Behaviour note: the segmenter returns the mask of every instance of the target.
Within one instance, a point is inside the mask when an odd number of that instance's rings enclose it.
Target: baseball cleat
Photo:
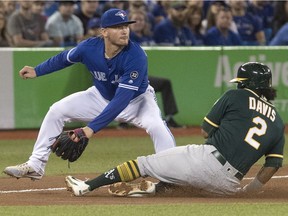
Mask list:
[[[66,176],[65,179],[65,181],[67,188],[68,191],[73,192],[71,193],[75,196],[83,196],[85,194],[90,192],[89,187],[89,185],[85,183],[85,181],[80,180],[72,176]]]
[[[143,180],[139,183],[132,183],[120,182],[110,185],[109,189],[108,187],[108,191],[111,195],[115,196],[124,197],[139,197],[154,196],[155,194],[155,185],[154,183],[150,181]]]
[[[31,166],[30,167],[26,161],[25,163],[13,166],[6,167],[3,172],[4,173],[12,177],[14,177],[18,179],[21,178],[29,178],[32,180],[40,180],[42,177],[42,175],[38,174]]]

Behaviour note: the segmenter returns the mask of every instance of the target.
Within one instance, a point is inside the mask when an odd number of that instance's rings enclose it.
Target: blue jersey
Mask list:
[[[243,42],[252,42],[256,43],[257,41],[256,37],[256,33],[263,31],[263,25],[259,17],[253,15],[248,13],[247,13],[243,16],[234,16],[233,19],[236,24],[239,34]]]
[[[110,102],[100,115],[98,116],[91,122],[87,125],[95,132],[100,130],[112,121],[124,110],[131,100],[145,92],[148,86],[147,56],[143,49],[136,43],[129,41],[129,44],[119,53],[111,59],[105,59],[105,53],[104,40],[99,37],[97,38],[90,38],[82,42],[77,46],[69,50],[66,50],[42,63],[35,68],[37,76],[48,74],[79,62],[85,65],[92,75],[94,85],[99,91],[102,96]]]
[[[242,42],[240,36],[230,30],[228,30],[228,32],[226,36],[223,36],[222,34],[217,27],[214,26],[209,29],[206,34],[204,40],[205,45],[212,46],[227,46],[242,45]]]
[[[144,36],[140,37],[137,35],[132,31],[130,31],[130,37],[131,41],[132,41],[136,42],[142,46],[150,46],[155,45],[155,43],[152,36]]]
[[[171,20],[166,18],[166,19],[162,21],[157,25],[155,26],[154,35],[154,40],[156,44],[172,46],[189,46],[196,45],[196,42],[193,34],[189,28],[185,26],[182,27],[178,29],[173,25]]]
[[[276,34],[269,44],[270,46],[285,45],[287,46],[288,44],[288,23],[284,25],[281,28]]]
[[[271,2],[266,1],[265,0],[264,5],[260,6],[262,7],[257,7],[253,4],[250,2],[248,2],[247,12],[248,10],[248,12],[257,16],[260,17],[263,23],[263,28],[270,28],[272,27],[272,23],[274,16],[274,10],[273,1]]]

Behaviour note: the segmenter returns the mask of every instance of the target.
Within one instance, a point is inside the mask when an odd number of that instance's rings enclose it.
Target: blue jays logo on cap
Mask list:
[[[101,17],[101,27],[103,28],[112,27],[118,25],[131,24],[137,22],[135,21],[129,21],[128,18],[127,13],[123,10],[115,8],[114,8],[107,10]]]
[[[124,18],[128,15],[123,11],[120,11],[116,13],[115,16],[119,16],[124,20],[126,19]]]

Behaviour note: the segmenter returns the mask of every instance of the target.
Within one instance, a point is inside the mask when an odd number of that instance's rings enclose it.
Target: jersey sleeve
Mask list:
[[[140,86],[147,75],[147,57],[144,51],[141,48],[141,53],[133,53],[128,56],[125,61],[124,72],[120,79],[119,88],[129,89],[134,91],[138,91]]]
[[[46,30],[50,37],[63,37],[63,35],[61,29],[60,30],[59,25],[51,20],[51,21],[48,20],[46,24]]]
[[[18,21],[17,17],[14,14],[13,16],[11,15],[12,16],[8,19],[7,26],[7,30],[9,34],[9,35],[13,36],[16,35],[21,34],[21,25]]]
[[[66,50],[59,54],[50,58],[42,63],[36,66],[35,69],[37,77],[40,76],[48,74],[62,69],[71,65],[73,64],[67,60],[67,53],[70,51]]]
[[[41,76],[47,74],[60,70],[66,67],[70,66],[75,63],[81,62],[82,59],[81,54],[81,50],[82,50],[80,45],[77,46],[69,50],[66,50],[52,57],[40,64],[35,67],[35,69],[37,76]]]
[[[285,141],[284,130],[283,131],[283,136],[278,140],[274,146],[274,149],[273,147],[267,155],[266,153],[266,157],[264,166],[267,167],[282,167],[283,159],[283,154]]]

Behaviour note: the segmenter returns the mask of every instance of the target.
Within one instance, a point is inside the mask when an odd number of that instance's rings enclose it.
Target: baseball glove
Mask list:
[[[87,145],[89,140],[86,136],[84,132],[81,128],[79,128],[74,130],[68,131],[64,131],[58,136],[57,136],[55,141],[50,147],[53,153],[54,153],[59,157],[60,157],[64,160],[68,160],[69,162],[73,162],[75,161],[81,156]]]

